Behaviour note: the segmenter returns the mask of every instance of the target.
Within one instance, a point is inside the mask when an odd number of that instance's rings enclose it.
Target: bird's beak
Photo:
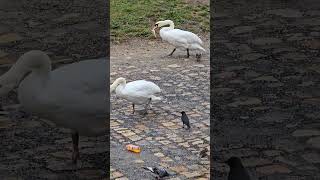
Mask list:
[[[156,34],[155,29],[159,28],[158,27],[158,24],[155,24],[152,30],[153,35],[156,37],[157,37]]]
[[[155,29],[158,27],[154,26],[154,28],[152,30],[153,35],[156,37],[157,37],[156,34]]]

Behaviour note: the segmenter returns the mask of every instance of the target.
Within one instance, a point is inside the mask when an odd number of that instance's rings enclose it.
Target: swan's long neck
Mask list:
[[[48,77],[49,74],[51,70],[51,63],[50,59],[44,52],[40,51],[29,51],[21,56],[18,60],[10,69],[10,70],[0,77],[0,85],[5,86],[11,90],[17,86],[18,86],[21,81],[25,78],[27,74],[32,73],[38,75],[42,78]]]
[[[118,84],[120,83],[116,80],[111,86],[110,84],[110,93],[114,92],[118,87],[121,87],[121,89],[125,87],[126,83],[124,83]]]
[[[172,29],[174,29],[174,24],[171,20],[168,24],[169,24],[169,28]]]
[[[111,85],[110,86],[110,93],[114,92],[117,87],[117,83],[115,82]]]

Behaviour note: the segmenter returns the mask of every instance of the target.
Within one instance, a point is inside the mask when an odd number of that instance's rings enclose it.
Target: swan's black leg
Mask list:
[[[135,104],[132,104],[133,109],[133,113],[132,114],[136,113],[135,112]]]
[[[72,162],[75,164],[76,164],[78,159],[80,158],[79,153],[78,145],[79,143],[79,136],[78,131],[77,133],[76,131],[72,133],[73,150],[72,158]]]
[[[201,54],[196,54],[197,61],[200,61],[201,57]]]
[[[187,47],[187,58],[189,58],[190,57],[189,50]]]
[[[173,50],[168,56],[172,56],[176,49],[175,47]]]
[[[145,110],[144,114],[147,114],[148,108],[151,102],[152,98],[149,98],[149,100],[146,106],[145,105]]]

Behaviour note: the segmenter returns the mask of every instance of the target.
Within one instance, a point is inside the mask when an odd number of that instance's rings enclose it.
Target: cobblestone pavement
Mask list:
[[[211,79],[214,85],[212,93],[214,124],[212,124],[212,136],[214,140],[212,172],[216,180],[226,179],[229,169],[222,162],[232,155],[241,157],[255,179],[279,179],[283,180],[300,179],[320,179],[319,172],[320,157],[319,153],[320,143],[319,105],[320,65],[319,53],[320,45],[320,14],[319,3],[311,0],[301,1],[261,1],[251,3],[240,1],[235,2],[226,0],[215,3],[217,11],[213,21],[214,35],[214,53],[212,57],[212,74]]]
[[[42,1],[38,0],[22,1],[13,0],[9,1],[0,0],[0,74],[6,72],[11,65],[15,62],[20,55],[30,50],[39,49],[47,52],[52,59],[55,67],[78,60],[102,57],[106,56],[106,51],[107,34],[103,33],[106,25],[104,17],[106,17],[105,5],[105,1],[97,0],[88,2],[83,0],[73,1]],[[90,138],[80,137],[80,152],[81,160],[77,169],[69,164],[71,161],[71,136],[66,130],[57,128],[52,124],[44,120],[39,120],[34,117],[24,117],[23,114],[17,112],[19,108],[15,92],[11,92],[8,97],[1,97],[1,104],[4,110],[0,110],[0,137],[1,141],[0,158],[0,179],[100,179],[106,176],[106,169],[105,165],[108,158],[104,156],[108,150],[106,143],[106,136],[97,138]]]
[[[118,98],[113,94],[111,98],[112,105],[111,122],[111,179],[128,179],[132,180],[151,179],[155,179],[152,173],[141,168],[144,166],[161,166],[166,168],[172,175],[167,179],[208,179],[209,175],[209,157],[199,158],[199,152],[205,148],[209,148],[209,124],[210,103],[209,88],[209,53],[204,56],[200,62],[196,61],[195,57],[185,58],[187,52],[177,51],[173,58],[163,57],[170,53],[173,48],[168,46],[159,40],[133,40],[121,44],[111,46],[111,84],[117,77],[126,77],[128,82],[141,79],[149,80],[157,84],[162,90],[161,96],[163,99],[161,102],[153,103],[148,115],[143,116],[141,112],[136,114],[132,114],[132,107],[130,103],[125,100]],[[189,116],[191,124],[191,131],[182,128],[182,123],[180,119],[180,111],[185,111]],[[142,148],[142,152],[138,154],[131,153],[125,149],[125,145],[131,143],[138,145]],[[209,38],[204,39],[207,44],[208,50]]]

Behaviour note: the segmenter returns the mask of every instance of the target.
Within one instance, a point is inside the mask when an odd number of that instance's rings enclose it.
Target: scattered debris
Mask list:
[[[126,145],[126,149],[129,151],[137,153],[140,153],[141,152],[141,148],[140,147],[135,145],[129,144],[130,145]]]

